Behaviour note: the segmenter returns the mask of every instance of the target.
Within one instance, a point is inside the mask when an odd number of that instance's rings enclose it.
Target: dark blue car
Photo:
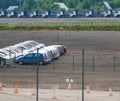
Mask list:
[[[30,53],[29,54],[22,56],[17,57],[15,61],[17,63],[21,65],[24,64],[37,64],[37,60],[38,59],[38,63],[41,65],[48,63],[50,61],[46,61],[48,60],[46,54],[44,54],[38,53],[38,54],[37,56],[37,53]],[[38,56],[38,57],[38,58],[36,57]]]

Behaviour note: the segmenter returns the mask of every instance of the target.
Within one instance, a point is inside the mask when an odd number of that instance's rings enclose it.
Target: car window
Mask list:
[[[18,46],[17,49],[21,50],[25,50],[25,48],[21,46]]]
[[[7,54],[1,51],[0,52],[1,54],[6,55],[7,55]]]
[[[35,53],[35,57],[37,57],[37,53]]]
[[[4,55],[0,54],[0,58],[1,57]]]
[[[25,56],[29,58],[33,57],[33,54],[29,54],[27,55]]]
[[[16,49],[13,49],[13,51],[16,51],[14,52],[18,53],[21,52]]]
[[[5,50],[8,52],[14,54],[11,50]]]

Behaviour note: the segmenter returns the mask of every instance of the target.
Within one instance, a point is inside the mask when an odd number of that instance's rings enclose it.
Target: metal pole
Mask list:
[[[82,101],[84,101],[84,49],[82,49]]]
[[[73,72],[74,70],[74,54],[73,56]]]
[[[22,56],[23,54],[23,46],[22,48]]]
[[[94,55],[93,57],[93,72],[94,70]]]
[[[39,48],[37,48],[37,60],[36,73],[36,101],[39,101],[38,97],[39,97],[38,93],[39,95],[38,91],[39,87],[38,89],[39,79],[39,71],[38,58],[38,54]]]
[[[57,31],[57,45],[59,40],[59,35]]]
[[[53,70],[55,70],[55,60],[53,60]]]
[[[114,56],[114,71],[115,73],[116,61],[116,56]]]

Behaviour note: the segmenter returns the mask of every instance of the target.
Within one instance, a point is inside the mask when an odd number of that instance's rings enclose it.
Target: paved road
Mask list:
[[[3,24],[18,25],[33,24],[35,24],[38,25],[36,24],[40,25],[38,24],[49,23],[120,23],[120,18],[0,18],[0,23]]]

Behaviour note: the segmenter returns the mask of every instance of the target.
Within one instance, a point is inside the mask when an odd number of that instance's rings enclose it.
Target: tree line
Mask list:
[[[71,10],[75,9],[84,10],[94,10],[92,9],[99,10],[104,10],[103,5],[102,7],[103,0],[0,0],[0,9],[6,10],[9,6],[20,6],[18,7],[22,10],[61,10],[60,6],[56,4],[53,3],[56,2],[60,2],[65,3],[66,6]],[[119,9],[120,7],[120,0],[106,0],[111,6],[114,9]]]

